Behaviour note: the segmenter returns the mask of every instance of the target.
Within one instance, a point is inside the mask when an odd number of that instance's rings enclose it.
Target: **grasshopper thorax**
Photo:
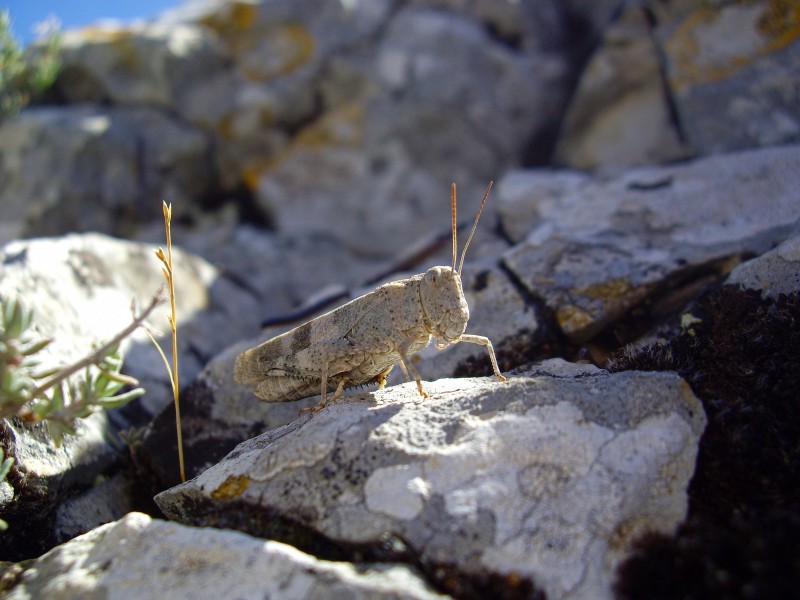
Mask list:
[[[440,341],[440,345],[446,345],[455,341],[464,333],[469,317],[469,309],[463,293],[461,278],[457,272],[449,267],[437,266],[426,271],[420,283],[420,300],[424,324],[429,333]]]

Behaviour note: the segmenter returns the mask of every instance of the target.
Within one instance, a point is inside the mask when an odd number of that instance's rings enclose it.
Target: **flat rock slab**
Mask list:
[[[705,158],[687,164],[632,169],[623,175],[606,180],[563,174],[552,180],[534,171],[519,171],[506,176],[501,182],[498,201],[502,227],[517,236],[527,230],[525,239],[505,253],[503,262],[530,294],[539,298],[552,310],[563,333],[575,343],[585,342],[646,299],[703,273],[724,272],[744,256],[761,254],[785,240],[797,228],[800,146],[794,145]]]
[[[346,597],[351,598],[385,598],[416,599],[443,598],[432,590],[408,567],[394,565],[364,566],[320,561],[284,544],[256,539],[238,532],[193,528],[154,519],[140,513],[130,513],[117,522],[107,524],[54,549],[36,560],[6,597],[15,600],[42,598],[57,600],[96,598],[123,600],[146,598],[184,598],[293,599]]]
[[[422,401],[412,383],[369,394],[354,395],[324,410],[243,443],[218,464],[187,483],[160,493],[155,500],[169,518],[187,523],[239,528],[251,533],[297,544],[291,531],[311,532],[340,545],[380,545],[388,536],[403,541],[427,571],[446,566],[469,576],[513,576],[528,579],[553,598],[610,598],[614,568],[625,555],[629,542],[645,531],[671,532],[687,513],[686,489],[693,472],[698,440],[706,424],[703,409],[682,378],[670,373],[627,372],[613,375],[589,365],[570,364],[556,359],[514,375],[504,384],[492,378],[445,379],[425,384],[431,397]]]

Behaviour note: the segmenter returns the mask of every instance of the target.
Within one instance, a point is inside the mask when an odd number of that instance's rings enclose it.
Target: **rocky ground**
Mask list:
[[[170,383],[160,359],[141,330],[124,342],[125,368],[148,392],[124,409],[93,415],[57,449],[45,426],[3,421],[0,445],[16,463],[0,488],[2,593],[10,598],[145,597],[270,597],[788,598],[800,585],[800,388],[800,104],[797,100],[800,15],[791,2],[577,2],[216,0],[185,5],[150,23],[65,32],[61,72],[50,97],[0,124],[0,289],[35,308],[37,334],[54,339],[43,358],[50,366],[72,361],[131,322],[131,300],[145,306],[164,280],[152,250],[164,244],[161,199],[173,204],[183,428],[189,481],[180,484]],[[297,414],[319,398],[266,404],[231,379],[237,354],[376,286],[450,262],[449,185],[458,182],[461,240],[490,178],[494,187],[463,268],[463,284],[471,315],[467,332],[491,338],[507,383],[493,378],[485,347],[468,344],[422,350],[416,362],[430,398],[393,372],[386,389],[351,389],[341,401],[315,414]],[[165,309],[150,321],[166,331]]]

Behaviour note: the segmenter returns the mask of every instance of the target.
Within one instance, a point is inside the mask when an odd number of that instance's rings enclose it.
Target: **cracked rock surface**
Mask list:
[[[348,398],[321,412],[242,443],[222,461],[189,482],[158,494],[156,501],[169,518],[193,524],[240,528],[256,535],[280,537],[276,522],[292,542],[292,531],[301,531],[342,546],[379,546],[387,532],[419,555],[423,570],[455,565],[459,573],[518,574],[554,598],[610,598],[611,573],[632,538],[646,531],[670,532],[684,517],[687,505],[686,488],[693,471],[698,440],[706,423],[703,409],[686,384],[674,374],[631,372],[613,376],[595,367],[553,360],[513,375],[506,384],[488,378],[443,380],[427,384],[431,398],[421,401],[413,384]]]

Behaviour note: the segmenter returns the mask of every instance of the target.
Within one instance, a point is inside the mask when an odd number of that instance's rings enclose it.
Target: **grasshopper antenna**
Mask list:
[[[452,265],[451,270],[455,272],[457,253],[457,235],[456,212],[456,184],[452,182],[451,189],[451,207],[452,229]]]
[[[462,270],[467,249],[472,239],[485,204],[491,189],[493,185],[493,181],[490,181],[481,202],[474,222],[466,243],[463,249],[457,273],[460,275]],[[455,221],[455,184],[453,184],[452,192],[453,218]],[[453,233],[454,245],[454,260],[453,264],[455,267],[455,224],[454,227]]]

